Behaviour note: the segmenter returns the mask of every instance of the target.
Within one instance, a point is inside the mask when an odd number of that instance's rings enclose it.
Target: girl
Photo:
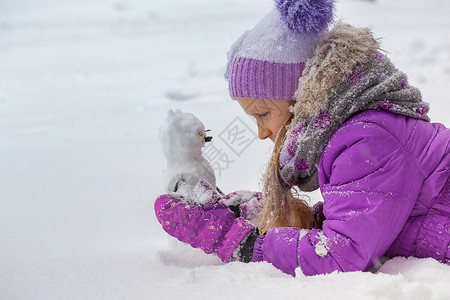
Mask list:
[[[380,51],[379,44],[368,29],[355,28],[339,22],[328,31],[333,15],[333,0],[276,0],[276,7],[251,30],[244,33],[229,52],[229,62],[226,76],[231,96],[248,113],[257,119],[259,139],[269,138],[276,143],[265,174],[262,198],[264,204],[257,226],[248,220],[248,207],[258,207],[250,204],[262,197],[257,194],[242,198],[238,192],[221,198],[210,190],[211,201],[203,207],[190,204],[181,196],[174,194],[159,196],[155,204],[155,213],[165,231],[182,241],[211,253],[216,253],[224,261],[238,260],[246,262],[268,261],[281,270],[295,276],[295,269],[299,267],[305,276],[340,271],[368,270],[383,256],[402,256],[431,257],[445,263],[450,261],[450,232],[449,149],[450,131],[441,124],[431,123],[427,115],[428,105],[422,101],[419,90],[409,85],[405,74],[396,69]],[[311,208],[296,195],[293,188],[308,192],[319,188],[325,201]]]

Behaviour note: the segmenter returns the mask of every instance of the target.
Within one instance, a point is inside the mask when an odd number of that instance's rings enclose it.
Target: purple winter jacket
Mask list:
[[[289,274],[295,275],[294,269],[300,266],[305,275],[323,274],[335,271],[367,271],[383,256],[401,256],[432,257],[447,264],[450,260],[449,242],[450,238],[450,202],[449,177],[450,157],[449,152],[450,130],[441,124],[428,122],[386,112],[371,110],[353,116],[334,133],[322,154],[319,165],[319,179],[320,189],[324,200],[323,209],[325,220],[321,229],[273,228],[264,236],[258,237],[254,248],[253,261],[267,261]]]

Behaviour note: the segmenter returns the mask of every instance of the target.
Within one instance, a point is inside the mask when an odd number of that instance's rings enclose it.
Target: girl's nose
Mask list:
[[[269,137],[271,133],[271,131],[270,130],[265,128],[261,126],[258,126],[258,138],[262,140],[263,140]]]

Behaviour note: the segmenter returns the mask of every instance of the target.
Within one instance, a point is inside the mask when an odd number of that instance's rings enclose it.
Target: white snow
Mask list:
[[[323,233],[322,231],[319,231],[317,235],[318,242],[315,246],[315,253],[320,256],[323,257],[327,256],[329,252],[328,239]]]
[[[260,178],[270,151],[271,141],[256,141],[255,124],[228,96],[224,78],[227,50],[242,32],[254,26],[272,7],[272,0],[216,0],[213,5],[205,0],[146,1],[142,0],[40,0],[0,1],[0,299],[197,299],[205,297],[211,299],[450,299],[450,268],[430,259],[397,258],[386,262],[376,274],[360,272],[309,277],[291,278],[268,264],[222,264],[218,258],[175,242],[161,228],[154,215],[152,201],[165,190],[164,179],[165,157],[158,144],[158,130],[170,108],[194,113],[207,127],[214,139],[204,148],[216,173],[218,186],[226,193],[240,189],[260,190]],[[380,0],[372,1],[340,0],[336,15],[357,26],[371,26],[394,63],[408,74],[410,83],[420,88],[426,101],[430,102],[432,120],[449,126],[450,38],[450,2],[441,0]],[[312,193],[312,203],[321,199],[319,193]]]

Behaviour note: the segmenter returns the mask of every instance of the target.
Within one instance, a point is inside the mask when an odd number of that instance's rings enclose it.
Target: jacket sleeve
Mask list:
[[[357,122],[339,128],[330,140],[322,155],[319,167],[319,181],[324,202],[323,212],[326,218],[321,229],[310,230],[287,228],[273,228],[267,234],[256,241],[254,252],[254,260],[262,260],[270,262],[287,273],[294,275],[295,268],[299,266],[305,275],[323,274],[335,271],[365,271],[370,269],[388,249],[403,228],[411,212],[423,182],[423,177],[402,143],[381,126],[373,123]]]

